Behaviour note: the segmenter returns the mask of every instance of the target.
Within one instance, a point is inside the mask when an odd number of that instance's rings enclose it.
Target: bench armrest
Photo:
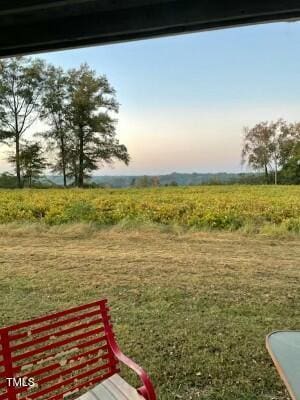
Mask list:
[[[146,372],[138,365],[135,362],[125,355],[123,353],[120,349],[112,333],[112,331],[108,336],[108,341],[111,349],[117,359],[128,367],[136,373],[139,377],[143,385],[143,386],[138,389],[138,392],[147,400],[156,400],[156,395],[151,381]]]
[[[106,338],[112,352],[116,358],[118,360],[124,364],[136,373],[139,377],[143,385],[138,389],[139,394],[143,396],[145,400],[156,400],[156,395],[152,383],[150,379],[144,370],[132,360],[128,357],[124,355],[116,341],[114,334],[112,330],[112,326],[109,321],[108,313],[109,309],[106,304],[107,302],[106,300],[105,304],[101,304],[100,309],[103,322],[106,334]]]

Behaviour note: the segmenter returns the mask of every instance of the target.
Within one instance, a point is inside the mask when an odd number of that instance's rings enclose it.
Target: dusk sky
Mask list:
[[[97,47],[56,52],[40,55],[47,61],[65,68],[77,67],[85,61],[100,74],[105,74],[116,90],[118,100],[121,104],[117,129],[120,141],[127,146],[132,159],[129,167],[116,163],[114,167],[103,168],[97,174],[115,175],[122,174],[161,174],[173,172],[217,172],[221,171],[236,172],[247,169],[241,167],[240,160],[243,126],[251,126],[262,120],[276,119],[280,117],[293,121],[300,119],[300,23],[277,23],[263,25],[206,32]],[[0,170],[8,170],[3,152]]]

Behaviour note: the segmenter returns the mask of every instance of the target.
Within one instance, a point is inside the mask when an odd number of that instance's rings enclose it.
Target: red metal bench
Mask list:
[[[76,399],[85,400],[110,400],[114,399],[143,400],[155,400],[156,396],[151,382],[145,371],[121,352],[115,340],[106,299],[95,302],[0,329],[0,400],[15,400],[19,399],[42,400]],[[119,376],[119,362],[124,363],[138,375],[142,382],[142,386],[137,390],[131,386]]]

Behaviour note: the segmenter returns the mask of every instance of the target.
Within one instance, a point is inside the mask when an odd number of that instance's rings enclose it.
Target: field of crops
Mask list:
[[[142,189],[82,189],[8,190],[0,190],[0,223],[21,222],[35,222],[40,221],[51,225],[75,222],[91,222],[101,225],[140,223],[152,223],[183,226],[198,229],[206,229],[262,231],[275,228],[283,231],[300,232],[300,186],[201,186],[199,187],[185,187]]]

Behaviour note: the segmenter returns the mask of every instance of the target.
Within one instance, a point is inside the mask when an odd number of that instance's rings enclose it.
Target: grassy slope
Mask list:
[[[178,235],[153,231],[130,231],[125,233],[114,229],[89,233],[79,226],[61,228],[61,232],[53,230],[38,232],[26,227],[13,229],[2,226],[0,230],[0,323],[5,324],[22,320],[50,311],[78,304],[107,295],[113,306],[113,314],[118,337],[124,351],[134,358],[149,371],[156,385],[161,400],[182,399],[228,400],[239,399],[287,399],[286,394],[272,366],[264,345],[265,335],[272,330],[286,328],[299,328],[300,319],[299,266],[300,253],[299,238],[288,241],[227,233],[189,233]]]

